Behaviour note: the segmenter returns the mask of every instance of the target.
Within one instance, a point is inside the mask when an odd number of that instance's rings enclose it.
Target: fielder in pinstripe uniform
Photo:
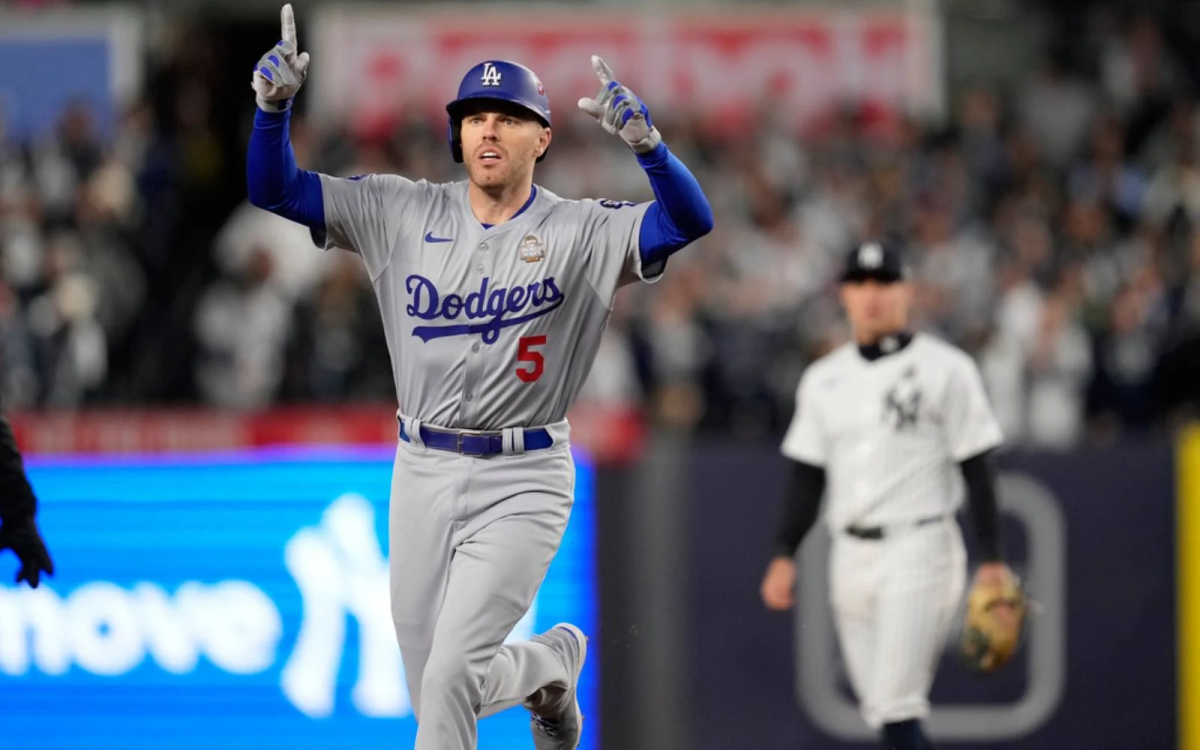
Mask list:
[[[851,251],[841,278],[841,298],[856,339],[810,365],[799,383],[794,417],[781,448],[794,463],[794,475],[761,593],[767,607],[788,610],[794,603],[797,547],[817,519],[822,496],[829,497],[823,517],[831,534],[830,591],[839,644],[864,718],[889,750],[925,750],[932,747],[920,722],[929,714],[928,691],[966,585],[967,561],[962,533],[955,516],[966,490],[983,559],[975,575],[979,582],[1009,574],[1001,558],[993,475],[988,456],[1003,441],[977,369],[967,354],[930,335],[907,330],[912,288],[898,243],[868,242]]]

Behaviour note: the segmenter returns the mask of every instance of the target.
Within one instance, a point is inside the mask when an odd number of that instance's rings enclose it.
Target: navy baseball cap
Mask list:
[[[840,282],[860,281],[871,279],[887,283],[902,281],[910,278],[910,271],[904,261],[902,248],[897,242],[886,240],[870,240],[855,247],[848,255],[840,278]]]

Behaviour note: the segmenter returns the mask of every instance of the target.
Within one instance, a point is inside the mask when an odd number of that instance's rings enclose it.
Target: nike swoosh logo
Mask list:
[[[429,243],[441,243],[452,242],[454,238],[444,238],[436,237],[430,232],[425,235],[425,241]]]

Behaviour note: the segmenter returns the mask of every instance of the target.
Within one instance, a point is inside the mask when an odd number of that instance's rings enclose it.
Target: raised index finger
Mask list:
[[[593,68],[602,85],[606,86],[615,79],[615,75],[611,69],[599,55],[592,55],[592,60]]]
[[[282,7],[281,14],[281,38],[295,46],[297,42],[297,36],[293,10],[291,4],[287,3]]]

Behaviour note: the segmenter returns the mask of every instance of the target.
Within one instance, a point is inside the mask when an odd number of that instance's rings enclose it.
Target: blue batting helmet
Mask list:
[[[531,112],[548,128],[551,124],[550,106],[544,87],[534,72],[525,66],[513,62],[497,60],[483,62],[472,68],[464,77],[459,85],[457,98],[445,106],[449,116],[448,138],[454,161],[462,163],[463,159],[460,132],[463,111],[469,102],[476,100],[496,100],[516,104]],[[544,159],[544,153],[537,160]]]

